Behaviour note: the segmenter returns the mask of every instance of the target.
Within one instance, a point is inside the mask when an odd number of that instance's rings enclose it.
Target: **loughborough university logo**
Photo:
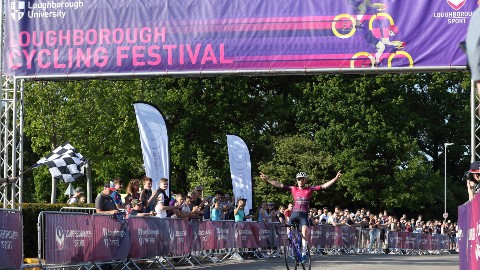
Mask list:
[[[13,20],[18,21],[21,19],[22,19],[25,14],[25,1],[12,1],[10,4],[10,13]]]

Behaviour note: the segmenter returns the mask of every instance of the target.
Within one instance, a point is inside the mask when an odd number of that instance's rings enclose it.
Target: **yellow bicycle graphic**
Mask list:
[[[355,28],[356,22],[356,16],[351,14],[340,14],[335,16],[332,22],[332,31],[334,35],[340,38],[348,38],[354,35],[357,29]],[[385,13],[377,13],[377,11],[381,11],[385,10],[384,4],[379,3],[375,5],[376,10],[375,14],[369,20],[368,27],[369,25],[369,30],[372,30],[374,26],[374,22],[382,18],[386,18],[389,21],[390,25],[394,25],[393,18],[389,14]]]
[[[413,59],[408,52],[397,50],[401,48],[397,47],[394,51],[390,53],[387,59],[387,67],[413,67],[414,63]],[[365,51],[359,52],[353,55],[352,59],[350,61],[350,68],[354,69],[355,68],[371,68],[375,67],[374,62],[375,64],[375,58],[373,54]]]

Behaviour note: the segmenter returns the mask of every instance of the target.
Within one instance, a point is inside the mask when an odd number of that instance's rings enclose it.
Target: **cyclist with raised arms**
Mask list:
[[[260,172],[261,179],[276,187],[288,190],[292,193],[294,200],[294,204],[290,218],[289,224],[297,223],[301,226],[302,230],[302,261],[306,260],[307,239],[309,239],[309,227],[308,216],[310,200],[312,195],[313,191],[323,190],[331,186],[342,176],[341,171],[338,171],[335,177],[331,180],[321,185],[317,186],[306,186],[307,178],[307,174],[304,172],[299,172],[296,176],[298,186],[293,186],[285,185],[280,182],[272,180],[266,175]]]

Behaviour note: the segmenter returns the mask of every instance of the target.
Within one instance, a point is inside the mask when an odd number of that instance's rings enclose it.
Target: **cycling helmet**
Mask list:
[[[297,173],[296,177],[297,179],[300,178],[307,178],[307,174],[304,172],[301,172]]]
[[[399,30],[397,26],[395,25],[390,25],[389,30],[396,34],[398,34]]]

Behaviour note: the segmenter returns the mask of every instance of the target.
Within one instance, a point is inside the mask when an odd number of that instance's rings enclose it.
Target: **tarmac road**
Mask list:
[[[383,270],[403,270],[407,269],[436,270],[455,270],[459,269],[459,254],[449,255],[372,255],[326,255],[322,256],[318,255],[312,257],[312,269],[333,270],[345,269],[364,270],[380,269]],[[203,266],[196,266],[193,268],[199,268],[211,270],[242,270],[246,269],[257,270],[285,270],[286,268],[282,258],[270,258],[268,259],[248,259],[241,262],[229,259],[221,263],[204,263]],[[191,269],[191,266],[175,266],[176,269]]]

